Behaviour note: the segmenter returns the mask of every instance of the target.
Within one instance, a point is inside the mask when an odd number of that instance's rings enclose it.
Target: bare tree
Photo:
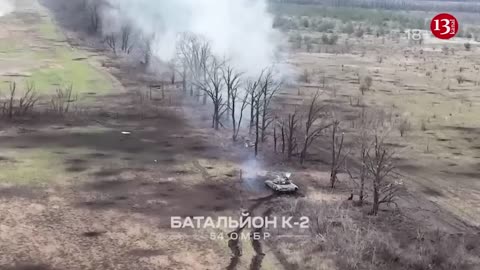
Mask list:
[[[181,73],[182,85],[182,89],[184,93],[187,93],[187,85],[188,75],[187,66],[186,68],[185,63],[182,63],[181,66]]]
[[[207,96],[211,99],[213,105],[212,122],[212,128],[218,130],[221,124],[221,118],[225,111],[226,104],[225,104],[223,95],[224,81],[222,75],[223,63],[219,62],[216,58],[212,56],[205,71],[206,71],[205,80],[200,80],[194,84]]]
[[[387,179],[391,174],[395,167],[392,162],[394,153],[388,149],[384,142],[384,137],[377,134],[374,137],[373,144],[369,152],[367,151],[365,160],[368,173],[373,177],[373,204],[371,214],[377,215],[379,210],[379,206],[384,203],[394,203],[395,198],[401,187],[401,183],[390,183]]]
[[[248,92],[245,92],[245,95],[240,104],[241,104],[239,112],[237,112],[237,103],[240,98],[239,95],[239,90],[242,73],[236,72],[234,68],[228,65],[227,64],[223,70],[223,77],[227,91],[227,109],[230,114],[232,122],[232,127],[233,131],[232,136],[233,141],[236,141],[240,130],[241,124],[243,117],[244,110],[246,109],[248,100]],[[237,122],[237,113],[239,113],[239,117]]]
[[[365,110],[362,110],[361,116],[360,131],[360,158],[361,162],[359,176],[360,180],[359,191],[359,202],[361,206],[364,201],[365,195],[364,190],[365,192],[365,182],[368,176],[368,171],[366,166],[367,160],[367,154],[369,151],[369,149],[371,138],[369,130],[370,125]]]
[[[309,104],[308,111],[306,118],[304,126],[305,137],[303,143],[302,149],[300,153],[300,163],[303,164],[306,158],[308,149],[317,138],[321,135],[322,131],[329,127],[331,124],[318,123],[325,115],[324,109],[325,107],[320,104],[319,101],[320,92],[318,90],[312,98]]]
[[[121,50],[125,53],[130,54],[131,51],[135,45],[135,39],[132,39],[133,31],[134,29],[131,23],[127,21],[122,26],[120,30],[121,42]]]
[[[405,136],[407,132],[411,130],[411,123],[407,120],[409,119],[402,119],[398,125],[398,129],[400,133],[400,136],[403,137]]]
[[[331,171],[330,180],[331,188],[335,188],[335,185],[338,180],[337,176],[340,168],[345,164],[346,157],[348,156],[344,149],[344,133],[338,135],[340,125],[340,121],[335,120],[332,125],[332,131],[331,152],[332,156],[331,167]]]
[[[9,119],[11,119],[13,118],[14,110],[14,102],[16,90],[16,82],[12,82],[10,83],[9,92],[9,97],[8,106],[5,106],[4,104],[4,112],[6,107],[6,113]]]
[[[16,113],[18,115],[24,115],[33,110],[33,108],[39,99],[39,96],[36,94],[35,89],[35,84],[32,82],[27,82],[26,86],[26,90],[23,95],[19,98],[19,102],[18,107]]]
[[[152,56],[152,44],[155,39],[155,34],[150,34],[152,35],[147,35],[143,36],[142,41],[143,39],[143,57],[142,64],[146,66],[147,67],[150,65]]]
[[[282,83],[276,80],[274,77],[273,69],[269,67],[266,71],[261,73],[264,74],[263,79],[260,86],[260,94],[258,97],[258,105],[261,105],[261,141],[265,142],[267,134],[267,130],[274,119],[270,109],[271,102],[274,96],[278,91],[281,87]]]
[[[117,39],[115,34],[113,33],[106,35],[104,42],[111,48],[115,55],[117,55]]]
[[[261,92],[258,92],[255,97],[256,97],[255,102],[254,100],[255,116],[255,156],[259,155],[258,154],[258,151],[260,135],[260,122],[261,102],[261,96],[262,96]]]
[[[202,39],[194,35],[190,34],[185,34],[182,38],[178,44],[177,49],[179,53],[178,57],[182,63],[186,67],[188,71],[188,75],[191,81],[190,87],[192,96],[194,91],[193,87],[195,86],[196,90],[196,98],[199,99],[200,98],[201,90],[196,85],[207,83],[208,77],[208,68],[209,62],[213,56],[211,52],[211,48],[209,42]],[[203,92],[204,96],[204,103],[206,103],[207,94]]]
[[[222,71],[223,75],[223,79],[224,79],[227,92],[227,110],[229,114],[232,106],[231,104],[232,94],[233,91],[238,90],[240,79],[242,73],[238,72],[230,65],[226,64],[224,69]]]
[[[250,109],[250,134],[253,128],[255,128],[255,155],[258,155],[258,151],[259,143],[265,141],[266,137],[266,131],[269,126],[273,122],[274,118],[270,111],[270,107],[271,101],[274,95],[279,89],[281,84],[274,80],[273,70],[271,69],[265,69],[261,72],[256,81],[250,81],[247,87],[249,95]]]
[[[10,120],[17,116],[21,116],[25,115],[29,112],[32,111],[39,98],[35,91],[35,87],[33,83],[27,83],[26,87],[26,91],[17,99],[17,86],[16,82],[11,82],[9,88],[8,99],[3,105],[2,111],[2,115],[6,116]]]
[[[275,121],[273,127],[273,131],[274,147],[274,152],[277,153],[278,137],[277,129],[278,125],[278,119],[275,119]]]
[[[249,133],[251,134],[252,130],[255,126],[256,118],[257,114],[258,100],[259,95],[260,97],[260,92],[258,91],[261,80],[263,76],[263,72],[262,75],[261,73],[256,81],[249,81],[247,84],[247,90],[250,108],[250,118]]]
[[[295,152],[298,148],[297,134],[299,126],[299,121],[298,114],[295,110],[295,112],[291,113],[281,121],[280,125],[282,142],[282,153],[286,154],[287,160],[291,160]]]
[[[73,89],[73,85],[68,86],[63,89],[59,87],[56,91],[56,95],[51,98],[51,108],[52,112],[59,115],[63,115],[69,112],[70,108],[70,105],[78,100],[78,97],[75,95],[74,97]]]
[[[372,78],[370,76],[366,76],[361,83],[359,88],[361,92],[362,95],[366,94],[364,93],[370,90],[373,82]]]
[[[102,3],[101,1],[88,1],[90,2],[86,5],[88,14],[90,19],[89,24],[90,22],[89,29],[92,33],[98,33],[100,29],[101,22],[100,11],[100,7]]]
[[[177,68],[176,67],[175,61],[172,61],[168,63],[168,66],[170,70],[170,83],[173,85],[175,85],[176,81]]]
[[[368,177],[368,171],[366,166],[367,162],[367,154],[372,143],[372,139],[371,130],[377,128],[378,123],[375,123],[375,121],[371,115],[367,113],[365,109],[363,109],[360,115],[359,123],[358,128],[360,133],[357,139],[359,143],[358,155],[361,163],[359,168],[358,177],[358,183],[357,181],[357,177],[354,177],[350,170],[347,166],[346,170],[350,176],[350,177],[358,187],[358,195],[359,199],[358,203],[362,206],[366,196],[365,191],[365,184]]]

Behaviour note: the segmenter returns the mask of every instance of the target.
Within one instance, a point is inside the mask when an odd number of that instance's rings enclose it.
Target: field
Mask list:
[[[434,196],[437,201],[452,200],[459,202],[458,211],[470,218],[472,224],[478,225],[478,213],[467,213],[478,208],[478,173],[479,159],[478,155],[479,101],[476,62],[471,56],[476,51],[466,52],[463,48],[463,44],[448,44],[458,52],[452,57],[446,57],[442,50],[442,44],[427,44],[422,48],[413,46],[409,48],[404,39],[399,45],[387,40],[384,45],[374,46],[383,42],[381,38],[370,40],[366,39],[358,42],[368,49],[347,55],[335,55],[323,53],[298,53],[291,61],[296,65],[306,69],[310,75],[311,82],[299,89],[301,95],[308,95],[319,89],[325,91],[324,99],[335,102],[337,106],[346,108],[346,119],[360,115],[361,109],[355,108],[358,98],[365,106],[382,108],[399,125],[406,121],[409,127],[402,138],[397,126],[392,129],[392,143],[399,154],[400,166],[404,171],[425,179],[425,189],[433,180],[438,186],[438,194],[445,192],[445,196]],[[361,96],[358,79],[367,76],[374,78],[371,92]],[[469,199],[465,197],[467,193],[472,196],[472,208],[462,205]],[[457,76],[465,77],[466,82],[458,83]],[[451,207],[456,204],[452,202],[444,202]],[[416,183],[423,184],[420,179]],[[324,79],[327,85],[323,86]]]
[[[271,138],[260,146],[260,154],[256,159],[249,144],[253,136],[246,132],[234,143],[229,128],[212,129],[211,108],[182,90],[181,83],[171,83],[168,72],[158,75],[133,62],[126,56],[114,54],[95,37],[82,36],[66,24],[64,8],[54,9],[56,0],[41,1],[47,6],[23,0],[16,2],[16,11],[0,18],[0,87],[3,108],[0,128],[0,269],[39,269],[46,270],[69,269],[287,269],[352,269],[477,269],[479,264],[480,210],[480,60],[475,57],[480,49],[474,39],[458,38],[443,42],[427,37],[421,44],[408,40],[406,31],[423,23],[421,16],[404,12],[357,9],[353,16],[350,8],[318,8],[272,6],[277,26],[288,39],[284,46],[289,52],[286,61],[295,68],[299,80],[285,82],[273,100],[273,108],[284,116],[303,110],[314,94],[319,93],[320,101],[338,121],[347,146],[352,149],[346,163],[358,169],[358,124],[363,111],[373,112],[387,122],[387,145],[395,154],[395,179],[404,182],[395,205],[383,205],[378,215],[371,215],[371,197],[362,205],[347,199],[355,189],[345,167],[340,168],[338,187],[330,188],[331,142],[325,133],[312,148],[305,164],[289,160],[273,149]],[[255,217],[307,216],[311,220],[309,229],[260,229],[272,235],[267,239],[228,239],[229,228],[172,229],[170,217],[221,216],[240,217],[245,210]],[[266,173],[291,170],[301,193],[293,195],[278,195],[262,187]],[[19,99],[31,85],[39,99],[31,112],[8,118],[8,103],[14,81],[17,88],[14,97]],[[371,77],[371,85],[361,92],[366,79]],[[239,227],[237,231],[248,234],[255,232]],[[71,85],[72,96],[64,97]],[[476,31],[473,23],[466,30]],[[353,21],[353,33],[347,33]]]
[[[478,199],[479,139],[477,135],[480,127],[478,122],[480,96],[477,91],[479,86],[478,78],[479,64],[474,58],[477,43],[473,42],[471,49],[466,50],[464,44],[472,41],[461,38],[443,42],[436,39],[427,37],[421,45],[409,42],[407,33],[392,33],[382,36],[369,35],[359,38],[341,35],[336,47],[320,42],[323,33],[310,32],[306,28],[287,32],[294,40],[292,47],[297,51],[289,61],[301,70],[300,73],[309,78],[299,87],[297,95],[308,96],[319,90],[323,93],[324,101],[334,103],[335,107],[345,108],[344,117],[346,122],[351,122],[351,132],[355,131],[355,119],[359,118],[363,107],[377,108],[385,112],[393,124],[391,131],[391,144],[397,149],[399,166],[407,179],[416,178],[411,185],[419,185],[418,189],[425,192],[433,200],[469,221],[473,225],[478,226]],[[361,82],[366,76],[374,80],[370,91],[362,95],[360,88]],[[401,136],[400,131],[402,123],[405,127],[405,135]],[[298,45],[297,38],[303,35],[303,44]],[[433,182],[438,190],[431,190]],[[363,18],[376,18],[372,14]]]

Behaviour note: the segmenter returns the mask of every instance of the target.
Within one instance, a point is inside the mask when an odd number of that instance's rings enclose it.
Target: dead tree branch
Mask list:
[[[335,184],[339,181],[337,176],[340,168],[345,164],[345,161],[348,155],[344,149],[344,132],[339,137],[338,133],[340,125],[340,121],[335,120],[332,125],[332,129],[331,146],[332,150],[331,151],[332,156],[331,167],[331,171],[330,180],[331,188],[335,188]]]
[[[326,116],[325,110],[325,106],[322,106],[319,102],[320,93],[318,90],[311,100],[309,104],[308,111],[306,119],[304,126],[305,137],[303,142],[303,146],[300,155],[300,163],[303,164],[306,158],[307,154],[309,148],[316,139],[321,135],[324,130],[331,126],[331,124],[326,124],[320,121]]]

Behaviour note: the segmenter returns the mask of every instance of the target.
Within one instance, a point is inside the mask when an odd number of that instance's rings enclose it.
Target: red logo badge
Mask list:
[[[440,39],[450,39],[454,37],[458,32],[459,28],[458,21],[453,15],[446,13],[436,15],[432,20],[431,23],[431,31],[434,36]]]

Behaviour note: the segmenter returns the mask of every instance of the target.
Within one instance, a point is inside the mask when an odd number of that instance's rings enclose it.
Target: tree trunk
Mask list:
[[[184,93],[187,93],[187,73],[184,65],[183,64],[182,72],[181,77],[182,75],[182,89]]]
[[[264,96],[263,104],[262,117],[262,127],[261,132],[262,130],[261,137],[261,141],[264,142],[265,142],[266,138],[267,118],[267,95],[266,91],[265,89]]]
[[[363,205],[364,200],[364,196],[365,180],[365,169],[362,164],[362,171],[360,177],[360,186],[359,197],[359,201],[360,205]]]
[[[336,136],[336,126],[333,126],[332,133],[332,147],[331,168],[331,172],[330,181],[332,190],[334,187],[335,189],[335,184],[337,179],[336,172],[336,165],[337,161],[336,152],[336,140],[335,142]]]
[[[273,132],[274,140],[274,152],[277,153],[277,139],[276,126],[274,126],[274,134]]]
[[[236,104],[232,103],[231,115],[232,119],[232,123],[233,133],[232,138],[234,142],[237,140],[237,126],[235,114],[235,105]]]
[[[373,201],[372,211],[372,215],[377,215],[379,210],[379,194],[378,190],[377,179],[375,179],[376,182],[374,184]]]
[[[335,189],[335,185],[337,180],[337,172],[334,168],[331,172],[330,181],[332,190],[334,187]]]
[[[256,110],[256,120],[255,127],[256,131],[255,140],[255,156],[259,155],[258,154],[259,134],[259,127],[260,129],[259,122],[259,116],[260,118],[259,111],[259,107],[257,103]]]
[[[230,117],[231,113],[230,115],[231,107],[231,92],[230,88],[227,92],[227,118]]]
[[[214,110],[212,120],[212,128],[215,128],[217,131],[219,128],[219,106],[218,102],[215,102],[214,105]]]
[[[255,116],[255,98],[253,92],[251,95],[250,112],[250,123],[249,134],[251,134],[253,126],[254,126]]]
[[[303,148],[300,154],[300,164],[302,164],[303,165],[306,158],[306,155],[308,147],[308,139],[307,134],[304,142]],[[307,133],[308,135],[308,130]]]

